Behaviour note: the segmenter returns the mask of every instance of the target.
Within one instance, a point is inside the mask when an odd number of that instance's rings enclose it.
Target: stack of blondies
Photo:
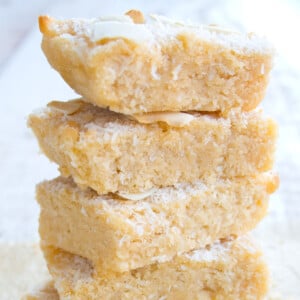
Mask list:
[[[268,272],[260,250],[246,233],[254,228],[267,212],[269,195],[277,189],[278,178],[272,171],[276,137],[276,126],[273,120],[265,116],[261,109],[256,108],[264,96],[272,63],[272,49],[266,41],[253,34],[240,34],[213,25],[205,26],[183,23],[152,15],[146,19],[141,12],[133,10],[122,16],[86,20],[82,19],[58,20],[47,17],[40,17],[40,28],[43,35],[42,48],[49,62],[82,98],[66,102],[51,101],[44,110],[29,117],[29,125],[33,130],[44,153],[59,166],[61,177],[37,185],[37,199],[41,208],[39,229],[42,249],[55,286],[47,290],[56,289],[59,299],[171,299],[262,299],[268,290]]]

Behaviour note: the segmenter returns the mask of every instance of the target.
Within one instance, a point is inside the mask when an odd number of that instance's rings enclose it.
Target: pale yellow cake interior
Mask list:
[[[152,265],[122,273],[108,273],[104,276],[97,275],[87,260],[51,247],[43,248],[50,272],[54,279],[55,285],[60,295],[61,300],[74,299],[72,300],[121,299],[159,299],[174,300],[197,299],[201,300],[224,299],[263,299],[267,291],[268,285],[268,270],[261,256],[261,252],[249,238],[242,237],[235,241],[225,241],[217,243],[206,249],[197,250],[176,256],[172,261]]]
[[[172,185],[181,182],[191,183],[199,179],[206,179],[229,178],[254,175],[271,169],[273,165],[277,128],[274,121],[259,110],[246,113],[234,111],[226,118],[213,114],[190,113],[193,119],[182,127],[172,126],[160,121],[149,124],[142,124],[127,116],[99,108],[79,100],[75,100],[53,107],[53,103],[45,109],[30,116],[28,123],[34,132],[44,153],[53,161],[57,163],[63,176],[72,176],[75,182],[83,188],[91,187],[100,194],[111,192],[140,193],[155,188]]]
[[[159,16],[143,16],[140,11],[130,15],[107,17],[89,20],[81,19],[57,20],[47,16],[40,17],[40,29],[43,34],[42,48],[49,62],[72,88],[89,102],[102,107],[108,107],[112,110],[130,115],[144,112],[197,110],[202,111],[221,111],[226,114],[231,108],[240,108],[245,111],[253,110],[264,97],[272,62],[273,50],[267,41],[252,33],[244,34],[216,26],[186,24]]]
[[[213,243],[214,241],[231,235],[238,236],[254,228],[267,212],[269,195],[277,188],[278,182],[277,175],[266,173],[253,178],[230,180],[221,180],[216,183],[199,181],[193,184],[179,184],[174,187],[162,188],[154,191],[145,198],[136,201],[126,200],[114,194],[100,195],[90,189],[83,191],[70,179],[59,178],[41,183],[37,188],[37,199],[41,207],[40,224],[39,231],[43,243],[63,249],[90,259],[97,268],[103,272],[108,270],[121,271],[126,271],[157,262],[171,259],[174,255]]]

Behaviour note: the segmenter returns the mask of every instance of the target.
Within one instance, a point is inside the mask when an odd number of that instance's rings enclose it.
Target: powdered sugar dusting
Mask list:
[[[233,238],[228,238],[228,240],[222,241],[220,240],[211,245],[207,247],[195,250],[188,253],[183,254],[187,259],[195,261],[204,262],[210,262],[222,259],[222,257],[226,257],[232,250],[232,246],[237,246],[242,249],[246,249],[248,253],[254,253],[259,251],[259,248],[254,244],[249,236],[242,236],[235,239]]]
[[[156,15],[151,15],[146,18],[146,24],[133,24],[131,20],[126,16],[104,17],[91,20],[72,20],[71,26],[74,32],[79,36],[83,35],[87,37],[92,41],[96,41],[100,39],[116,37],[117,38],[123,38],[134,41],[139,42],[158,45],[176,37],[181,34],[192,34],[203,40],[221,45],[225,47],[233,48],[237,52],[251,52],[256,51],[266,53],[273,53],[273,49],[269,43],[264,39],[254,34],[243,34],[224,28],[213,25],[204,25],[178,21],[169,19],[165,17]],[[51,23],[52,29],[62,34],[68,32],[69,22],[67,25],[60,21],[57,25],[55,21]],[[72,39],[72,36],[65,36],[63,38]],[[82,40],[82,48],[87,46]]]
[[[187,258],[194,261],[202,261],[211,262],[216,260],[225,255],[229,250],[228,245],[227,243],[223,244],[219,242],[217,242],[210,247],[208,248],[199,249],[187,254],[186,255]]]
[[[242,34],[232,30],[213,25],[193,24],[195,23],[184,22],[170,19],[163,16],[155,15],[151,15],[146,19],[149,27],[159,40],[164,41],[169,38],[175,37],[181,34],[194,34],[201,39],[219,44],[225,47],[229,47],[241,52],[250,52],[254,51],[265,52],[273,52],[273,48],[268,41],[254,34]]]

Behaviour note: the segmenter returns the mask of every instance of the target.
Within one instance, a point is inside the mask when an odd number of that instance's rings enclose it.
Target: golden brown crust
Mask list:
[[[39,24],[39,28],[41,32],[42,33],[46,36],[48,36],[50,37],[55,35],[55,31],[54,31],[50,29],[50,25],[53,20],[51,17],[47,16],[39,16],[38,20]]]
[[[273,180],[270,180],[267,185],[267,189],[268,193],[274,193],[279,187],[280,183],[280,179],[278,174],[276,174],[273,178]]]
[[[145,19],[143,13],[141,11],[132,9],[125,13],[125,15],[131,16],[130,17],[134,22],[134,23],[138,24],[142,24],[145,23]]]

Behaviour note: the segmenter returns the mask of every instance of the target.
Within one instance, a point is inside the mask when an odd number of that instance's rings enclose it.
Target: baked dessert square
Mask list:
[[[41,207],[39,231],[42,242],[89,259],[98,271],[106,273],[109,271],[122,272],[165,260],[171,260],[177,253],[181,253],[210,244],[219,239],[243,234],[254,228],[267,212],[269,195],[278,187],[278,176],[271,173],[267,173],[251,178],[243,178],[231,180],[219,180],[215,182],[207,182],[199,181],[193,184],[178,184],[173,187],[161,188],[140,196],[145,197],[139,199],[134,195],[119,195],[115,194],[99,195],[91,189],[81,190],[72,180],[59,177],[53,180],[43,182],[37,186],[37,200]]]
[[[58,20],[44,15],[39,19],[40,29],[43,35],[42,48],[49,62],[73,89],[91,103],[118,112],[131,115],[136,113],[162,111],[221,111],[225,113],[230,109],[238,107],[245,111],[253,110],[264,97],[272,62],[273,49],[265,40],[252,33],[243,34],[213,25],[199,25],[184,23],[153,15],[145,18],[140,11],[132,11],[122,16],[97,18],[90,20],[80,19]]]
[[[173,185],[179,182],[191,183],[199,179],[205,179],[229,178],[255,175],[259,172],[270,170],[273,165],[277,128],[273,120],[263,115],[262,111],[253,111],[245,113],[231,111],[227,118],[221,117],[217,114],[188,113],[161,113],[141,115],[130,117],[91,105],[80,100],[74,100],[67,102],[52,102],[43,110],[30,116],[28,123],[34,132],[44,153],[53,161],[57,163],[63,176],[67,177],[71,175],[76,183],[83,188],[90,187],[100,194],[111,192],[140,193],[155,188]]]
[[[172,261],[159,263],[122,273],[108,273],[104,275],[97,274],[89,262],[85,259],[52,247],[43,247],[49,270],[52,275],[61,300],[71,300],[126,299],[157,299],[174,300],[219,299],[233,300],[240,299],[263,299],[268,289],[268,270],[263,260],[261,252],[253,242],[246,237],[241,237],[234,241],[224,241],[203,249],[196,250],[176,256]]]

